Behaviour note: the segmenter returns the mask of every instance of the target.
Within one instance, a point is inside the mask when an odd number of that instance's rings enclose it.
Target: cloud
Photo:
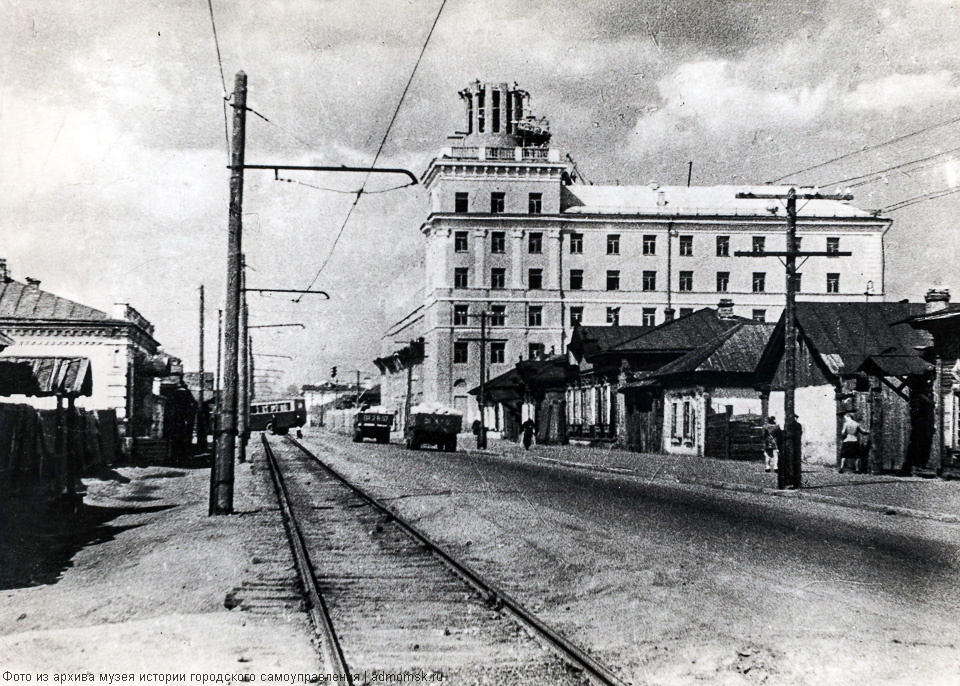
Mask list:
[[[960,94],[960,85],[950,71],[942,70],[934,73],[918,74],[894,74],[859,84],[845,101],[846,106],[856,110],[891,110],[901,108],[918,110],[931,105],[946,102],[955,102]]]

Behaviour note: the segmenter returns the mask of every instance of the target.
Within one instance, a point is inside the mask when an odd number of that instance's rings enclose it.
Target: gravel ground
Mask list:
[[[104,479],[88,479],[82,522],[68,531],[46,528],[27,535],[21,530],[0,533],[5,542],[16,536],[22,552],[17,569],[0,579],[0,666],[13,671],[54,672],[268,672],[316,672],[319,668],[308,619],[289,590],[297,588],[292,561],[271,491],[262,476],[247,465],[237,466],[235,516],[207,518],[209,469],[121,468]]]
[[[723,491],[659,479],[569,469],[534,460],[535,450],[525,457],[404,451],[396,446],[355,445],[327,433],[313,437],[343,471],[380,496],[564,632],[634,683],[667,684],[956,684],[960,668],[960,585],[960,531],[955,524],[886,515],[791,498]]]

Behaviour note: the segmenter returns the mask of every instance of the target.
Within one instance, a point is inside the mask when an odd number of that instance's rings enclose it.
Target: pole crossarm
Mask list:
[[[849,201],[854,199],[853,195],[849,193],[821,193],[818,191],[805,192],[798,190],[792,196],[799,200],[810,200],[819,199],[826,200]],[[739,192],[734,196],[738,199],[786,199],[789,197],[787,193],[783,192],[757,193],[751,192]]]
[[[320,290],[285,289],[269,288],[244,288],[244,292],[262,292],[287,293],[310,294],[316,294],[325,296],[325,299],[331,299],[327,292]]]
[[[456,338],[457,341],[464,342],[484,342],[488,343],[495,342],[509,342],[510,339],[502,338]]]
[[[785,251],[735,251],[734,255],[738,257],[811,257],[815,256],[832,257],[847,257],[852,256],[852,252],[848,251],[797,251],[793,252]]]
[[[346,172],[350,173],[391,174],[407,176],[411,181],[411,185],[415,185],[419,182],[417,178],[411,171],[400,168],[389,168],[338,166],[313,166],[291,165],[251,165],[243,164],[242,169],[274,170],[276,176],[279,170],[290,171]],[[227,168],[233,169],[232,165]]]

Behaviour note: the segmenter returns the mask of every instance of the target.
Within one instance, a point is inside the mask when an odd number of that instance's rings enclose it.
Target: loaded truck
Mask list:
[[[369,411],[361,411],[354,416],[353,431],[353,442],[361,442],[365,438],[373,438],[379,443],[389,443],[391,428],[394,422],[394,414],[389,412]]]
[[[413,411],[409,416],[405,430],[405,445],[407,449],[418,450],[425,444],[435,445],[439,451],[455,452],[457,448],[457,436],[462,426],[462,417],[459,413],[449,412],[419,412]]]

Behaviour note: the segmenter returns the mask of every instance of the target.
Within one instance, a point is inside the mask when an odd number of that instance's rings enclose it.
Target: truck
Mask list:
[[[404,431],[405,441],[405,448],[413,450],[418,450],[425,444],[435,445],[439,451],[455,452],[457,448],[457,436],[462,426],[462,416],[457,413],[438,413],[416,412],[410,414]]]
[[[362,442],[364,438],[373,438],[379,443],[389,443],[391,428],[394,422],[394,414],[389,412],[369,411],[361,411],[354,416],[353,429],[353,442]]]

